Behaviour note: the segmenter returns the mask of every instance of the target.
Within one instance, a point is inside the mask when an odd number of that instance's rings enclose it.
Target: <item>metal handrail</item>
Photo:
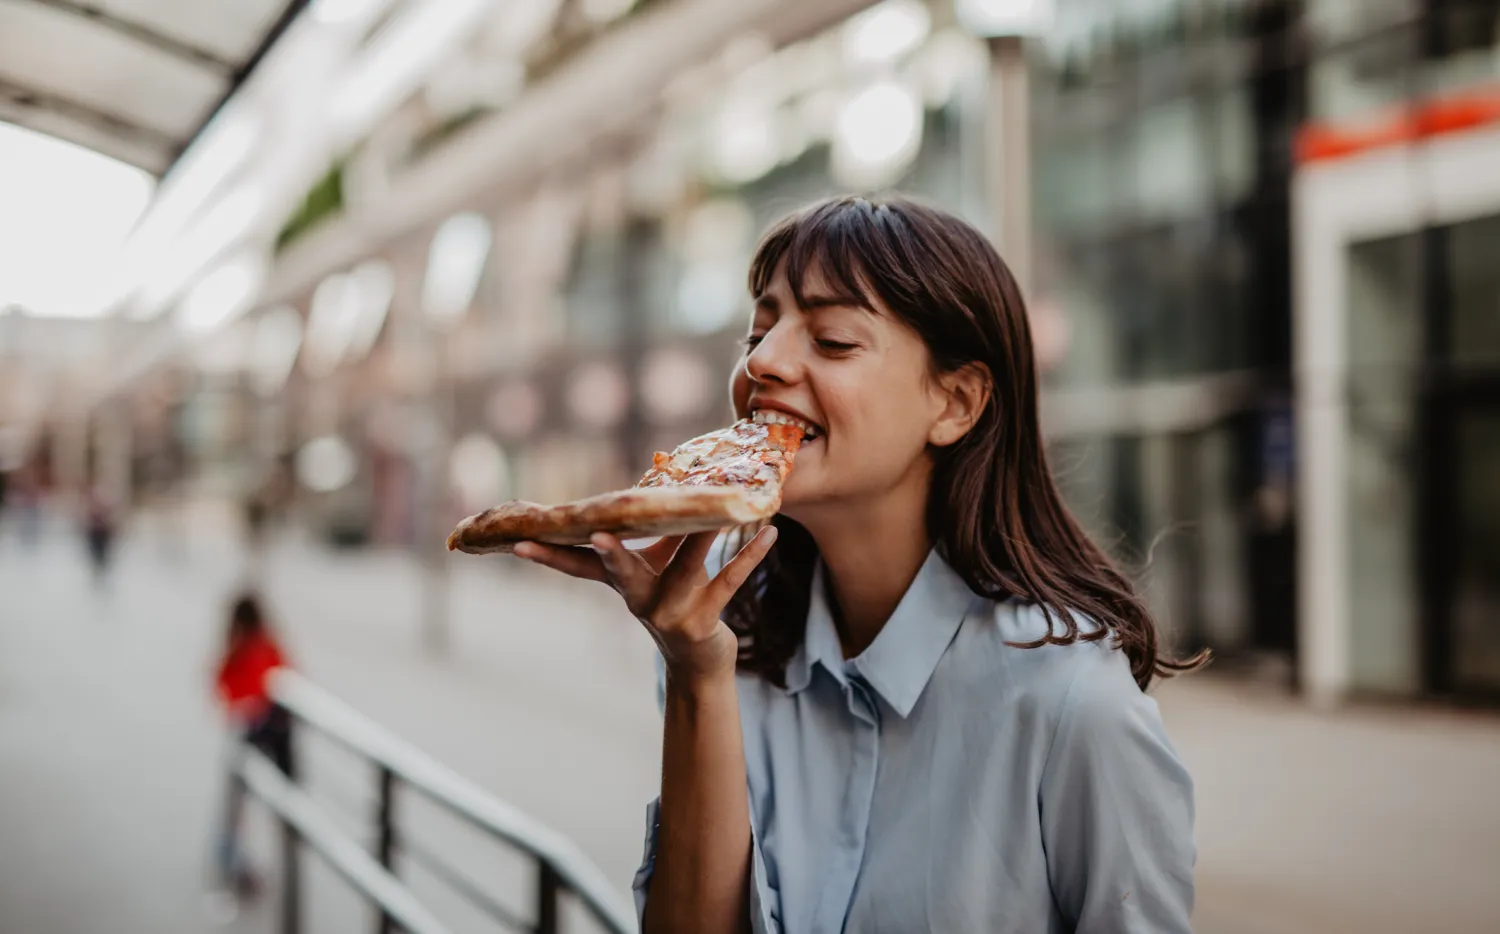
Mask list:
[[[305,792],[284,775],[261,753],[250,750],[242,758],[237,771],[247,788],[315,850],[336,870],[377,905],[381,911],[410,934],[450,934],[450,930],[428,911],[404,885],[345,835]]]
[[[635,934],[635,916],[604,875],[574,843],[529,815],[491,795],[296,672],[283,669],[272,674],[270,689],[272,700],[294,717],[378,766],[381,774],[381,818],[380,863],[389,868],[394,844],[390,818],[391,789],[395,779],[464,820],[534,858],[539,865],[537,930],[555,931],[558,889],[572,891],[588,911],[612,934]]]

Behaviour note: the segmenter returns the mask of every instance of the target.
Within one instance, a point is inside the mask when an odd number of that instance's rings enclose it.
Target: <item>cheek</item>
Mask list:
[[[829,452],[853,453],[862,458],[898,461],[907,460],[924,449],[929,425],[922,394],[918,388],[882,369],[876,369],[855,379],[825,382],[820,398],[823,410],[829,421],[832,438]]]

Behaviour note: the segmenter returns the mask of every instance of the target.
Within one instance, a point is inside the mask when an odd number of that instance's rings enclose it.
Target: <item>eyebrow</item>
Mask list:
[[[803,296],[804,302],[798,307],[809,312],[827,308],[858,308],[872,313],[876,312],[862,298],[833,295],[808,294]],[[769,294],[763,294],[755,298],[756,309],[777,312],[781,310],[781,303],[776,297]]]

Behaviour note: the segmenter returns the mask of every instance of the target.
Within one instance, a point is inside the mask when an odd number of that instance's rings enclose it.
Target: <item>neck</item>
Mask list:
[[[796,516],[816,541],[823,565],[828,598],[839,628],[845,658],[857,656],[874,641],[897,607],[928,556],[931,546],[926,529],[927,476],[920,482],[903,483],[873,501],[839,505],[803,518]]]

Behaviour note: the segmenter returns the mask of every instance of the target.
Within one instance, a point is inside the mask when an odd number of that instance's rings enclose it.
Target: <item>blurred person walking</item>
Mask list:
[[[666,539],[638,552],[601,533],[588,549],[521,543],[516,555],[614,588],[652,635],[666,662],[661,796],[648,809],[646,855],[634,885],[644,932],[808,934],[882,930],[1040,934],[1188,934],[1194,895],[1193,789],[1147,689],[1155,678],[1198,666],[1159,654],[1157,630],[1141,595],[1068,513],[1051,475],[1039,427],[1037,379],[1026,308],[1009,270],[980,232],[946,212],[896,197],[823,201],[781,222],[760,242],[749,276],[755,310],[730,390],[738,417],[800,424],[807,433],[785,487],[780,513],[711,573],[714,532]]]
[[[283,651],[272,633],[258,598],[250,592],[240,595],[232,605],[225,641],[216,669],[215,692],[225,708],[236,741],[232,754],[226,801],[216,849],[216,880],[221,890],[243,898],[252,897],[260,891],[260,879],[247,862],[241,842],[241,825],[245,789],[237,771],[242,757],[253,749],[267,756],[285,773],[290,773],[292,757],[290,722],[285,710],[273,704],[269,694],[270,674],[287,663]]]
[[[111,561],[116,533],[116,518],[112,507],[100,489],[94,488],[89,491],[85,505],[84,534],[96,585],[104,581]]]

